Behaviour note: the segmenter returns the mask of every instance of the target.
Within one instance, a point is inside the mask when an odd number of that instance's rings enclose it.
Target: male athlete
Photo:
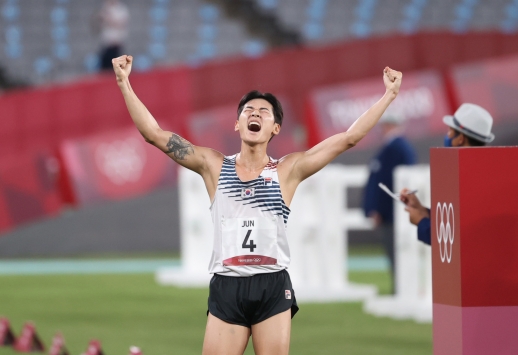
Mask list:
[[[210,283],[208,306],[209,311],[203,347],[203,355],[221,354],[230,355],[243,355],[251,334],[255,353],[260,355],[273,354],[277,355],[288,354],[292,317],[298,309],[288,272],[290,257],[286,234],[286,223],[290,211],[289,207],[298,184],[324,167],[340,154],[356,145],[374,126],[392,101],[397,97],[403,74],[387,67],[383,70],[383,80],[386,90],[381,99],[355,121],[347,131],[330,137],[307,151],[292,153],[278,160],[273,159],[267,155],[267,143],[280,132],[283,116],[281,104],[272,94],[253,91],[244,96],[238,106],[238,116],[234,126],[242,140],[240,153],[232,156],[225,156],[219,152],[208,148],[196,146],[174,133],[162,130],[156,121],[132,90],[128,77],[131,71],[133,57],[125,55],[112,60],[118,84],[135,125],[146,140],[167,154],[179,164],[200,174],[204,181],[211,201],[211,210],[214,227],[214,244],[209,270],[214,275]]]

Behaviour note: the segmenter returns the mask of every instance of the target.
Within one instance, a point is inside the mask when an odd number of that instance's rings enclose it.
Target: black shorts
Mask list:
[[[291,317],[293,317],[299,309],[297,305],[289,274],[285,269],[278,272],[259,274],[248,277],[239,277],[223,276],[215,273],[210,282],[209,296],[208,301],[208,311],[214,316],[228,323],[249,327],[275,315],[291,309]]]

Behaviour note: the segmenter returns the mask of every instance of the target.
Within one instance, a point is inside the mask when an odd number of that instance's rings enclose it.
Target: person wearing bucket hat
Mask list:
[[[444,116],[443,121],[449,128],[444,140],[444,147],[471,147],[484,146],[494,140],[495,136],[491,131],[493,122],[493,119],[487,110],[477,105],[469,103],[463,103],[452,116]],[[406,188],[401,190],[400,194],[400,198],[406,205],[405,209],[409,214],[410,222],[418,227],[418,239],[426,244],[431,245],[430,209],[423,206],[417,197]]]
[[[445,139],[445,146],[482,146],[493,141],[495,136],[491,131],[493,120],[488,111],[477,105],[469,103],[463,103],[458,109],[453,116],[444,116],[443,121],[450,129]]]

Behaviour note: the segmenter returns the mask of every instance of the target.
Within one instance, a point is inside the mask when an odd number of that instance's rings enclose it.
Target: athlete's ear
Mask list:
[[[234,129],[235,131],[239,131],[239,120],[236,120]]]
[[[281,127],[278,123],[274,123],[274,128],[272,134],[274,135],[278,135],[280,133]]]

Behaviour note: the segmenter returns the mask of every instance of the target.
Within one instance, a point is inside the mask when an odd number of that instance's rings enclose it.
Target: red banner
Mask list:
[[[60,151],[62,162],[66,171],[74,202],[83,205],[109,200],[116,200],[131,197],[151,191],[158,187],[173,185],[176,175],[176,164],[162,152],[155,147],[145,142],[136,128],[132,127],[121,131],[102,134],[79,140],[70,140],[62,144]]]
[[[311,92],[309,99],[308,125],[313,128],[309,143],[313,145],[330,136],[347,130],[353,122],[383,96],[385,89],[380,74],[380,78],[357,81],[346,84],[321,88]],[[387,114],[392,114],[400,116],[406,121],[406,135],[411,138],[418,138],[446,130],[442,121],[444,115],[450,114],[442,79],[439,73],[432,71],[405,73],[402,86],[398,96],[387,110]],[[374,142],[378,136],[375,131],[362,140],[358,147],[365,147]]]
[[[57,178],[59,169],[57,158],[43,152],[33,152],[31,153],[21,153],[16,156],[7,156],[0,160],[0,231],[49,215],[55,215],[61,207]]]
[[[488,60],[481,62],[455,66],[450,72],[455,95],[459,105],[465,102],[477,104],[488,110],[492,114],[495,124],[507,120],[515,120],[518,116],[518,56],[502,58]]]
[[[0,134],[0,157],[19,154],[21,151],[43,149],[56,150],[64,140],[87,137],[92,135],[124,128],[131,124],[131,119],[113,75],[97,75],[80,82],[35,89],[15,91],[0,96],[0,112],[2,123]],[[162,127],[183,134],[183,124],[191,111],[190,69],[185,68],[176,68],[172,69],[158,69],[148,73],[135,73],[131,75],[131,81],[134,89],[140,98]]]

